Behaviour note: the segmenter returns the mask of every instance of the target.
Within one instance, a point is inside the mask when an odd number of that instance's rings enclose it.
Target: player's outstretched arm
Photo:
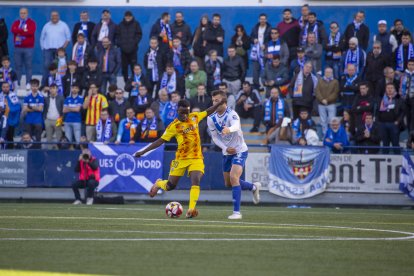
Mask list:
[[[219,106],[226,103],[226,99],[222,99],[220,102],[212,106],[205,110],[207,112],[207,116],[208,116],[215,112]]]
[[[149,146],[141,151],[135,153],[134,156],[138,158],[145,154],[146,153],[152,150],[157,148],[166,142],[166,141],[161,138],[159,138],[159,139],[150,144]]]

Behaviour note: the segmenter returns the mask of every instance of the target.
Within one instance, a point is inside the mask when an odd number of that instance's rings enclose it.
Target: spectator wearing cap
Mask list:
[[[334,21],[330,23],[330,32],[325,45],[322,45],[325,51],[325,61],[327,65],[333,69],[333,74],[335,79],[339,80],[341,69],[340,70],[341,65],[342,49],[343,51],[345,41],[343,36],[342,36],[337,22]]]
[[[150,38],[154,38],[153,37],[157,38],[159,49],[162,54],[166,54],[172,47],[172,42],[173,36],[171,27],[170,22],[170,15],[168,12],[164,12],[163,14],[162,12],[161,18],[157,19],[153,25],[152,26],[150,33]]]
[[[106,9],[102,11],[101,17],[101,21],[95,25],[95,26],[92,32],[91,43],[93,48],[97,50],[103,49],[102,48],[102,42],[105,37],[109,39],[110,42],[114,45],[116,45],[116,30],[117,26],[116,25],[112,20],[110,11]]]
[[[177,11],[175,14],[175,21],[171,24],[171,28],[173,37],[177,37],[180,38],[182,45],[184,45],[188,50],[191,45],[192,37],[191,28],[184,20],[184,15],[182,11]]]
[[[276,28],[272,28],[270,32],[271,37],[265,48],[264,53],[265,51],[265,63],[267,62],[271,62],[273,56],[275,55],[279,55],[280,57],[280,62],[285,65],[287,65],[289,60],[289,50],[286,43],[282,40],[280,39],[279,32]]]
[[[349,41],[348,46],[349,44],[348,50],[343,53],[341,60],[341,65],[342,72],[343,74],[347,74],[347,67],[349,64],[353,64],[355,66],[356,70],[358,76],[362,78],[364,74],[364,70],[366,63],[366,54],[365,52],[359,45],[358,39],[356,37],[352,37]]]
[[[378,21],[378,33],[373,37],[373,41],[380,41],[382,46],[382,50],[386,55],[390,55],[397,49],[398,45],[398,43],[394,35],[389,32],[387,32],[387,21],[385,20],[382,20]]]
[[[229,90],[229,92],[236,96],[241,87],[241,83],[243,82],[246,75],[246,70],[244,62],[241,57],[236,54],[236,48],[234,45],[230,45],[227,50],[228,56],[224,59],[223,64],[223,82],[227,83]]]
[[[46,138],[48,143],[53,142],[53,136],[56,136],[56,140],[60,142],[62,135],[62,126],[60,121],[62,120],[63,112],[64,100],[65,100],[63,96],[58,94],[58,86],[54,83],[49,86],[49,96],[44,99],[44,103],[43,116],[46,133]],[[47,147],[50,149],[57,148],[56,143],[55,145],[49,144]]]
[[[18,82],[20,84],[21,77],[23,73],[23,67],[25,67],[26,75],[26,88],[30,89],[30,85],[29,82],[32,78],[32,63],[35,40],[36,25],[35,21],[28,17],[29,13],[27,8],[21,8],[19,12],[20,17],[12,23],[11,31],[14,36],[14,58],[15,66]]]
[[[77,65],[75,61],[71,60],[68,64],[68,69],[62,79],[63,93],[64,97],[68,97],[70,94],[72,90],[72,85],[76,83],[80,83],[82,80],[82,75],[77,69]]]
[[[73,46],[72,51],[71,60],[75,61],[79,72],[82,73],[84,72],[87,66],[89,58],[90,58],[94,56],[94,52],[92,47],[89,41],[87,41],[83,32],[80,32],[77,36],[76,40]]]
[[[236,97],[236,111],[240,117],[245,118],[254,118],[253,127],[249,132],[258,132],[262,118],[262,112],[261,99],[260,95],[257,90],[252,88],[250,82],[246,81],[243,84],[242,88]]]
[[[142,36],[142,30],[140,24],[134,17],[131,11],[126,11],[123,19],[118,25],[116,29],[116,38],[117,44],[121,51],[122,76],[123,76],[125,82],[127,82],[129,75],[128,68],[132,74],[134,65],[138,63],[138,59],[137,59],[139,44],[141,40]]]
[[[379,41],[375,41],[373,45],[373,49],[367,54],[367,58],[365,72],[365,79],[370,82],[371,87],[373,92],[372,95],[376,95],[376,88],[379,81],[383,78],[384,70],[387,66],[392,66],[391,55],[389,55],[382,50],[382,43]]]
[[[322,60],[321,62],[323,48],[322,50],[322,45],[317,41],[315,33],[309,33],[307,37],[307,42],[305,48],[305,55],[308,61],[312,62],[313,72],[319,74],[317,75],[322,75]]]
[[[365,51],[367,50],[369,42],[370,34],[370,32],[368,26],[364,23],[365,17],[365,12],[363,11],[359,11],[355,14],[353,22],[348,25],[347,26],[344,33],[344,38],[347,43],[351,38],[356,37],[358,40],[360,44],[360,48],[361,48]],[[349,46],[349,44],[345,44],[345,50],[347,50]]]
[[[401,19],[396,19],[395,18],[393,27],[391,29],[391,33],[396,39],[399,47],[401,45],[402,41],[402,35],[407,32],[410,33],[408,29],[406,29]]]
[[[76,43],[78,38],[78,34],[83,34],[84,38],[90,43],[91,43],[92,32],[93,32],[95,25],[96,24],[90,21],[90,20],[88,11],[83,10],[85,11],[81,11],[80,16],[80,21],[75,24],[73,28],[72,35],[72,43],[74,44]]]
[[[276,28],[279,32],[280,38],[285,41],[288,47],[289,51],[289,63],[285,65],[287,65],[294,59],[296,58],[296,52],[297,48],[300,44],[300,39],[301,28],[298,21],[292,15],[292,11],[289,9],[283,9],[283,20],[277,24]]]
[[[92,57],[88,60],[87,64],[87,68],[84,70],[82,80],[81,90],[85,89],[87,91],[92,83],[96,84],[99,87],[101,87],[102,81],[102,72],[100,68],[98,66],[98,62],[97,58],[93,57]]]
[[[111,84],[116,84],[117,80],[116,78],[118,73],[121,66],[121,56],[119,48],[112,46],[112,44],[108,37],[102,38],[102,47],[97,54],[99,66],[102,71],[102,76],[101,93],[105,94],[107,87],[108,83]]]
[[[83,97],[79,94],[80,90],[80,83],[73,83],[71,87],[71,91],[70,95],[66,97],[63,105],[64,123],[64,131],[66,137],[70,143],[74,142],[79,143],[81,135],[81,127],[82,121],[81,114],[83,102],[84,101]]]
[[[280,62],[280,56],[278,55],[274,55],[272,59],[271,63],[267,63],[263,74],[262,81],[262,82],[266,88],[266,98],[270,97],[270,92],[273,87],[277,87],[278,88],[288,83],[289,81],[289,73],[287,67]]]
[[[412,38],[410,33],[408,32],[403,32],[401,41],[402,41],[401,45],[399,46],[395,52],[395,62],[394,62],[397,75],[401,75],[407,68],[407,64],[409,60],[414,59],[414,45],[412,42]]]
[[[340,120],[335,117],[330,120],[330,125],[323,141],[323,146],[327,146],[331,149],[333,153],[341,153],[346,152],[346,147],[350,145],[349,144],[348,136],[344,128],[340,123]]]
[[[221,24],[221,15],[216,13],[217,14],[213,14],[212,20],[211,24],[207,25],[206,31],[204,32],[203,39],[205,42],[205,53],[209,53],[210,50],[216,50],[218,55],[218,56],[223,57],[224,55],[224,50],[223,48],[225,32]]]
[[[44,83],[48,76],[49,71],[48,69],[50,65],[53,61],[57,54],[57,50],[60,48],[66,49],[71,39],[70,29],[66,23],[60,20],[59,12],[55,11],[52,11],[50,17],[50,21],[44,25],[40,37],[40,46],[42,50],[43,54],[43,75],[42,82]]]
[[[302,47],[298,47],[296,51],[296,58],[292,60],[290,64],[290,68],[289,77],[292,78],[302,70],[304,65],[306,62],[305,49]]]
[[[311,32],[315,34],[315,39],[316,43],[323,45],[327,44],[327,35],[322,21],[318,20],[315,12],[310,12],[307,18],[307,22],[302,30],[301,34],[300,35],[301,41],[301,45],[304,46],[308,43],[308,36]]]
[[[375,154],[379,152],[379,148],[381,139],[380,132],[380,128],[377,122],[374,121],[372,113],[365,113],[363,117],[363,123],[357,128],[355,140],[356,140],[356,145],[360,147],[358,152],[365,154]],[[371,147],[369,148],[363,148],[365,147]]]

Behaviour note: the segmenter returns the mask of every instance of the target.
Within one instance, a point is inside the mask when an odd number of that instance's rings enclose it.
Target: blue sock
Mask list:
[[[241,179],[239,180],[240,184],[242,190],[251,190],[249,191],[253,190],[254,185],[251,183]]]
[[[233,207],[233,211],[236,212],[240,212],[241,196],[241,186],[236,186],[232,187]]]

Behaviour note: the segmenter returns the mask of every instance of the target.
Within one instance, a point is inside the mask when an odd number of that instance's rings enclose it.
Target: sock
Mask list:
[[[195,209],[199,196],[200,192],[200,187],[198,186],[193,185],[190,190],[190,194],[189,209]]]
[[[248,190],[252,191],[255,187],[253,184],[244,180],[241,179],[239,180],[240,184],[242,190]]]
[[[233,211],[236,212],[240,212],[241,196],[241,186],[233,186],[232,189],[233,207]]]
[[[167,191],[167,184],[168,180],[161,180],[156,182],[157,187],[161,188],[162,190]]]

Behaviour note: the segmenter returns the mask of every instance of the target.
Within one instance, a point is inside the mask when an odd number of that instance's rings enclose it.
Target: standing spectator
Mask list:
[[[128,67],[133,73],[133,67],[138,61],[137,57],[138,53],[139,43],[142,37],[142,32],[140,24],[134,17],[131,11],[126,11],[123,19],[119,25],[117,26],[116,33],[117,44],[121,51],[122,74],[125,82],[129,79]]]
[[[280,56],[280,60],[282,64],[287,65],[289,60],[289,50],[286,43],[280,39],[279,35],[279,31],[275,28],[272,28],[270,32],[271,37],[267,44],[265,48],[265,61],[267,62],[271,62],[272,58],[275,54]]]
[[[410,33],[404,26],[403,22],[401,19],[398,19],[394,20],[394,25],[391,29],[391,33],[396,39],[399,47],[401,45],[402,41],[402,35],[406,32]]]
[[[66,74],[67,68],[67,60],[66,53],[65,49],[61,48],[60,47],[57,51],[57,55],[54,62],[57,66],[57,72],[60,76],[62,79],[65,74]]]
[[[396,99],[396,91],[393,84],[389,83],[386,87],[386,92],[383,97],[379,105],[378,116],[378,120],[381,126],[381,138],[384,147],[389,147],[391,142],[393,147],[399,147],[400,130],[403,124],[404,112],[404,105],[401,99]],[[388,153],[388,150],[384,150],[384,153]],[[409,111],[413,114],[412,110]],[[399,151],[393,151],[397,153]]]
[[[131,103],[135,99],[138,94],[139,90],[139,86],[142,85],[146,86],[147,88],[150,87],[149,81],[148,81],[147,77],[143,74],[141,65],[137,64],[135,64],[133,68],[133,73],[126,83],[125,88],[126,91],[129,92],[129,98]]]
[[[231,44],[235,45],[236,49],[236,54],[242,58],[245,64],[246,71],[248,68],[248,51],[250,48],[250,37],[246,34],[246,30],[242,24],[238,24],[235,28],[235,33],[231,39]]]
[[[82,89],[89,90],[89,88],[92,83],[98,86],[99,87],[101,87],[102,81],[102,73],[100,68],[98,68],[98,62],[97,58],[93,57],[88,60],[87,67],[83,74],[82,87]]]
[[[116,124],[118,127],[120,122],[120,121],[124,119],[126,116],[126,109],[130,107],[130,103],[124,98],[124,92],[121,88],[117,88],[115,92],[115,99],[109,103],[109,106],[108,111],[110,116]]]
[[[188,50],[191,45],[192,39],[192,35],[190,26],[184,21],[184,17],[183,12],[179,11],[175,13],[175,21],[171,24],[171,28],[173,37],[179,37],[181,41],[183,46],[185,46]]]
[[[122,119],[120,123],[119,124],[117,136],[115,143],[115,144],[126,143],[134,143],[134,139],[137,128],[140,122],[140,121],[135,118],[135,113],[133,108],[128,108],[126,111],[126,118]]]
[[[69,96],[65,99],[63,107],[64,120],[64,129],[66,137],[71,144],[73,142],[80,143],[82,118],[81,114],[83,102],[84,101],[83,97],[79,95],[80,87],[79,83],[74,83],[71,87],[71,92]]]
[[[110,117],[107,109],[102,109],[102,110],[98,119],[96,126],[94,126],[96,134],[96,141],[95,139],[92,141],[100,142],[106,144],[110,143],[114,143],[117,137],[117,127],[115,123],[111,117]]]
[[[349,142],[347,134],[344,128],[340,125],[340,121],[337,117],[333,117],[330,122],[330,126],[327,131],[322,145],[327,146],[332,150],[333,153],[342,153],[346,151],[346,147],[349,146]]]
[[[343,67],[341,67],[343,74],[347,74],[347,67],[350,63],[351,64],[355,65],[356,72],[359,77],[362,78],[364,74],[364,70],[366,63],[366,54],[364,50],[358,46],[358,42],[357,38],[354,37],[349,40],[349,46],[348,50],[344,52],[342,56],[341,63]]]
[[[5,56],[8,56],[8,44],[7,46],[8,38],[8,28],[6,24],[6,22],[4,18],[0,18],[0,59]]]
[[[177,118],[178,112],[178,102],[179,102],[181,98],[178,92],[174,92],[170,94],[171,100],[165,105],[163,110],[161,114],[161,118],[163,122],[166,127]]]
[[[409,32],[404,32],[402,35],[402,42],[401,44],[398,48],[395,53],[395,65],[396,73],[399,75],[404,72],[407,68],[407,64],[409,60],[414,59],[414,46],[412,42],[412,38]]]
[[[339,82],[334,78],[333,73],[333,68],[327,67],[324,72],[324,75],[318,82],[315,93],[316,98],[318,101],[318,112],[320,117],[322,128],[323,133],[325,136],[328,126],[328,122],[330,122],[332,118],[336,116],[336,103],[338,98],[339,92]]]
[[[158,116],[155,116],[156,113],[149,106],[145,111],[145,116],[143,120],[139,124],[136,130],[134,138],[134,142],[146,143],[150,143],[155,141],[161,137],[165,129],[164,124]]]
[[[250,35],[251,41],[253,45],[250,57],[252,61],[253,88],[258,90],[260,87],[260,77],[261,73],[264,68],[264,62],[263,57],[266,46],[270,38],[271,25],[268,23],[267,14],[259,14],[259,21],[253,28]]]
[[[382,51],[387,55],[391,55],[395,50],[398,47],[398,43],[395,37],[389,32],[387,32],[387,23],[385,20],[382,20],[378,21],[378,33],[373,37],[373,41],[375,42],[377,41],[381,42],[382,47]]]
[[[207,15],[203,15],[200,20],[199,26],[196,29],[193,35],[192,44],[192,54],[199,63],[200,65],[204,65],[204,58],[206,54],[208,54],[205,50],[206,42],[204,39],[204,34],[208,27],[210,23]],[[204,66],[201,67],[204,68]]]
[[[154,38],[153,37],[157,38],[159,48],[162,54],[166,54],[172,47],[172,39],[173,39],[171,27],[169,23],[170,21],[170,15],[168,12],[164,12],[161,16],[153,25],[151,29],[150,36],[150,38]]]
[[[96,126],[100,117],[101,110],[108,108],[108,103],[106,98],[102,94],[98,94],[98,87],[95,83],[91,83],[89,87],[88,93],[84,101],[83,105],[83,109],[86,110],[86,117],[85,121],[86,129],[86,134],[87,140],[93,142],[96,138]]]
[[[30,86],[29,82],[32,78],[32,63],[34,47],[35,39],[36,25],[35,21],[28,17],[28,8],[21,8],[19,14],[20,18],[15,21],[12,25],[11,30],[14,36],[14,59],[18,82],[20,84],[21,79],[23,72],[23,67],[25,67],[26,75],[26,89],[30,91]]]
[[[205,72],[201,70],[199,70],[199,66],[197,60],[196,62],[195,60],[191,62],[190,67],[190,73],[186,76],[185,81],[186,96],[187,98],[191,98],[197,95],[197,88],[199,84],[203,84],[206,85],[207,80],[207,76]]]
[[[407,124],[408,126],[410,131],[414,130],[414,59],[410,59],[407,63],[407,68],[400,78],[400,89],[399,91],[400,97],[404,98],[407,105]]]
[[[117,85],[109,85],[108,87],[108,91],[105,96],[106,96],[106,98],[108,102],[109,105],[112,101],[116,100],[115,99],[115,93],[118,88]]]
[[[50,143],[53,141],[53,136],[55,135],[57,141],[60,141],[62,137],[62,128],[61,123],[57,122],[62,119],[63,114],[64,98],[62,95],[58,95],[58,88],[56,84],[52,84],[49,88],[50,88],[49,97],[44,98],[44,103],[43,116],[46,134],[47,142]],[[49,150],[58,147],[55,145],[48,145]]]
[[[380,134],[380,128],[377,122],[374,122],[372,113],[365,113],[364,118],[363,124],[357,129],[356,136],[356,145],[360,147],[358,152],[365,154],[375,154],[379,152],[379,148],[381,139]],[[364,146],[373,147],[379,147],[377,148],[364,148]]]
[[[191,56],[189,51],[181,42],[180,38],[176,37],[173,40],[173,45],[172,49],[168,53],[168,61],[172,63],[174,67],[176,74],[176,82],[179,89],[183,88],[185,84],[185,76],[189,73],[189,69],[191,61]],[[180,92],[185,92],[181,90]]]
[[[40,95],[39,90],[39,86],[40,82],[36,79],[32,79],[30,82],[31,86],[31,91],[29,95],[24,98],[23,113],[25,117],[24,121],[25,125],[24,127],[26,132],[28,132],[30,136],[35,138],[36,142],[41,142],[41,136],[43,128],[43,118],[42,114],[44,106],[44,98]],[[35,146],[40,149],[40,144]]]
[[[318,20],[315,12],[310,12],[307,17],[308,21],[302,30],[301,35],[301,45],[304,46],[307,44],[308,40],[308,36],[311,32],[315,34],[315,39],[316,43],[323,45],[326,45],[327,41],[327,35],[322,21]]]
[[[302,70],[292,79],[290,87],[291,87],[291,94],[293,99],[292,102],[293,114],[293,118],[297,118],[299,114],[299,110],[302,108],[306,108],[309,114],[313,113],[312,112],[314,96],[315,91],[318,81],[317,77],[312,73],[312,63],[309,61],[307,61],[304,66]]]
[[[308,16],[310,12],[310,6],[307,4],[303,4],[301,8],[301,16],[298,21],[301,28],[302,30],[305,27],[308,21]]]
[[[1,59],[1,63],[2,67],[0,69],[0,82],[5,82],[9,83],[10,87],[10,90],[14,91],[17,90],[18,82],[18,78],[16,72],[9,66],[11,65],[10,60],[8,56],[3,56]]]
[[[270,97],[266,101],[264,105],[264,116],[263,120],[266,127],[266,134],[269,135],[274,131],[281,126],[282,122],[285,117],[290,117],[290,112],[287,104],[284,99],[280,97],[280,92],[277,87],[273,87],[270,91]]]
[[[376,90],[377,84],[383,77],[383,73],[386,66],[391,66],[391,56],[385,53],[382,49],[382,45],[380,41],[375,41],[373,45],[373,50],[368,53],[367,56],[365,74],[365,78],[370,84],[373,92],[377,91]],[[374,96],[376,93],[370,93]]]
[[[296,58],[296,51],[300,44],[300,39],[301,28],[299,24],[299,21],[293,18],[291,9],[283,9],[283,21],[279,23],[276,28],[278,29],[281,39],[286,42],[289,50],[289,63]]]
[[[57,50],[60,48],[66,49],[71,39],[70,29],[66,23],[60,20],[59,12],[53,10],[51,13],[50,21],[44,25],[40,37],[40,45],[43,52],[43,76],[42,81],[47,78],[48,73],[48,69],[57,54]]]
[[[306,59],[312,63],[313,71],[315,73],[319,75],[322,75],[322,60],[321,62],[322,54],[322,46],[321,44],[317,42],[316,35],[315,33],[309,33],[307,36],[307,42],[305,48],[305,55]]]
[[[165,89],[161,89],[158,93],[158,99],[152,102],[151,106],[150,106],[151,108],[154,112],[156,116],[161,118],[162,117],[162,113],[166,105],[169,101],[169,99],[167,91]]]
[[[230,109],[235,110],[236,102],[235,95],[229,92],[228,87],[226,83],[221,83],[220,85],[219,83],[218,90],[219,90],[225,93],[227,97],[227,105]]]
[[[227,83],[229,92],[236,96],[241,87],[241,83],[244,81],[246,74],[246,69],[244,66],[244,62],[241,57],[236,55],[236,49],[234,45],[230,45],[228,48],[228,57],[224,59],[223,64],[223,82]]]
[[[85,36],[82,32],[77,35],[77,39],[76,42],[73,47],[72,52],[72,57],[71,59],[76,62],[78,69],[79,72],[82,73],[86,70],[86,66],[88,63],[89,58],[93,57],[94,55],[94,51],[92,47],[89,42],[85,40]]]
[[[201,110],[205,110],[211,106],[212,106],[212,102],[211,97],[208,96],[206,92],[206,86],[203,84],[199,84],[197,88],[197,95],[191,99],[190,98],[190,102],[191,108],[197,107]]]
[[[102,11],[101,17],[101,21],[95,25],[95,26],[92,33],[91,42],[92,47],[97,51],[99,51],[102,47],[102,42],[104,38],[108,38],[111,43],[111,44],[116,45],[116,30],[117,26],[116,25],[112,20],[110,11],[106,9]]]
[[[218,14],[213,14],[212,21],[212,23],[208,25],[206,30],[204,33],[203,39],[205,42],[205,53],[207,53],[211,50],[216,50],[218,55],[219,56],[223,57],[224,51],[223,52],[223,47],[225,32],[220,23],[221,23],[221,16]]]
[[[78,22],[74,25],[72,33],[72,43],[75,44],[78,40],[78,35],[83,33],[83,37],[87,40],[88,44],[90,44],[92,39],[92,33],[94,29],[95,25],[95,23],[91,22],[89,16],[88,11],[83,10],[85,11],[81,11],[80,16],[80,22]]]
[[[304,65],[306,62],[305,49],[302,47],[298,47],[296,51],[297,55],[297,57],[291,61],[290,66],[290,71],[289,75],[291,79],[292,78],[296,75],[302,70],[303,70]]]
[[[144,117],[145,109],[151,105],[152,101],[152,100],[149,94],[148,96],[148,91],[146,87],[142,85],[139,88],[139,93],[132,105],[133,108],[136,114],[136,117],[140,120]]]
[[[340,84],[341,105],[342,109],[351,109],[355,97],[359,90],[359,83],[361,80],[357,74],[356,71],[355,65],[351,64],[348,64],[347,67],[346,74],[341,77]]]
[[[149,88],[150,94],[152,94],[156,86],[160,80],[162,72],[164,71],[166,60],[166,56],[162,54],[161,50],[160,50],[157,37],[152,37],[150,40],[150,46],[146,53],[144,57],[144,66],[146,71],[146,75],[148,78],[150,86]]]
[[[162,76],[159,86],[160,90],[164,90],[169,94],[173,92],[177,91],[181,94],[179,95],[184,95],[185,88],[184,88],[182,83],[177,81],[177,74],[178,74],[174,68],[174,66],[171,62],[166,64],[166,69]]]
[[[375,104],[376,104],[375,100],[371,94],[370,91],[369,83],[365,81],[359,84],[359,94],[356,96],[354,101],[352,107],[351,111],[354,118],[354,121],[356,125],[356,127],[359,127],[363,122],[363,118],[365,113],[372,113],[374,112]]]
[[[3,93],[7,103],[8,111],[7,122],[7,126],[6,141],[8,141],[12,142],[14,137],[15,129],[19,126],[20,120],[21,109],[21,105],[17,96],[15,92],[11,91],[9,83],[5,82],[3,82],[1,86],[1,93]],[[14,148],[13,144],[8,144],[7,148],[10,149]]]
[[[284,85],[288,83],[289,81],[289,75],[287,67],[280,62],[280,56],[276,55],[274,55],[272,60],[271,63],[267,63],[264,72],[262,79],[262,82],[266,88],[266,98],[270,97],[270,92],[272,88],[277,87],[279,91],[279,87]]]
[[[76,83],[77,84],[81,82],[82,80],[82,76],[77,69],[77,64],[75,61],[71,60],[68,64],[68,70],[65,75],[62,79],[63,93],[64,97],[68,97],[70,94],[72,90],[72,86]]]
[[[209,93],[217,89],[218,85],[222,84],[223,62],[222,57],[218,57],[217,53],[214,49],[209,52],[208,58],[205,63],[205,69],[207,76],[207,92]]]
[[[242,90],[237,94],[236,99],[236,111],[240,117],[245,118],[254,118],[253,128],[249,132],[258,132],[262,118],[262,114],[261,99],[260,95],[257,90],[252,89],[251,84],[247,81],[243,82]]]
[[[355,14],[353,22],[348,25],[347,26],[344,33],[344,40],[348,42],[351,38],[356,37],[360,44],[360,47],[365,51],[367,50],[369,42],[370,34],[370,32],[368,26],[364,23],[365,17],[365,12],[363,11],[359,11]],[[349,45],[345,44],[345,50],[347,50]]]
[[[326,64],[333,69],[335,79],[339,80],[341,68],[341,64],[342,50],[344,46],[345,41],[339,30],[339,26],[337,22],[330,22],[330,33],[327,40],[327,44],[323,45],[325,50],[326,50],[325,57]]]
[[[395,70],[391,67],[385,67],[383,73],[382,77],[377,81],[375,91],[375,99],[381,99],[385,93],[387,83],[393,83],[396,90],[397,91],[399,91],[400,85],[400,81],[396,77]],[[396,97],[399,97],[398,93]]]
[[[102,76],[101,93],[106,93],[107,86],[109,81],[109,84],[117,84],[117,75],[121,66],[121,57],[120,52],[118,48],[112,46],[110,39],[106,37],[102,39],[102,49],[101,47],[97,54],[99,65],[102,69]]]

